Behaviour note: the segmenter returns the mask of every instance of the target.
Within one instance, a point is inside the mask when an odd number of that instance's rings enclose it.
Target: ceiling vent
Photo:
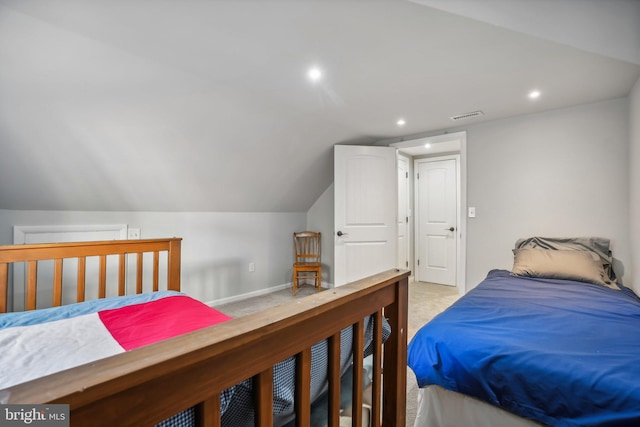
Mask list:
[[[479,117],[484,116],[483,112],[481,111],[473,111],[475,112],[471,112],[450,117],[451,120],[456,121],[463,120],[475,117]]]

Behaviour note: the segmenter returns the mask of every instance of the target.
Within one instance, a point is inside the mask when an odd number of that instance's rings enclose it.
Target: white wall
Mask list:
[[[330,284],[334,284],[334,273],[333,269],[334,261],[334,244],[335,240],[334,233],[334,186],[332,183],[316,201],[307,213],[307,229],[311,231],[320,231],[322,240],[321,245],[321,260],[323,267],[323,282]]]
[[[624,61],[640,64],[640,4],[635,0],[584,0],[580,1],[570,0],[557,0],[551,1],[529,0],[412,0],[412,1],[523,33],[575,47],[579,49],[611,57]]]
[[[511,247],[518,238],[536,235],[549,236],[581,236],[592,235],[610,238],[614,255],[627,270],[632,268],[629,234],[629,189],[628,172],[629,122],[628,99],[615,100],[479,124],[467,127],[468,181],[468,205],[477,207],[477,217],[468,221],[467,274],[468,289],[480,282],[491,268],[511,269],[512,265]],[[625,284],[630,276],[624,275]]]
[[[630,127],[629,177],[629,196],[630,208],[629,212],[630,224],[630,238],[632,255],[631,268],[633,274],[632,280],[628,282],[640,295],[640,78],[636,83],[629,97],[630,103],[629,119]]]
[[[184,292],[205,302],[217,301],[248,293],[260,293],[271,287],[276,287],[289,284],[291,280],[293,257],[292,232],[306,228],[306,213],[235,213],[195,212],[175,213],[140,212],[78,212],[56,211],[22,211],[0,210],[0,244],[13,244],[13,225],[67,225],[96,224],[127,224],[141,229],[141,238],[182,237],[182,288]],[[255,262],[255,272],[249,273],[249,262]]]

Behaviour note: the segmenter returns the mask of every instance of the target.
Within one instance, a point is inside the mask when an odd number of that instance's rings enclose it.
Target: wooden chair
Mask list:
[[[300,286],[300,279],[313,279],[318,292],[322,289],[322,267],[320,262],[321,244],[321,232],[302,231],[293,233],[294,241],[295,261],[293,265],[293,273],[292,292],[295,297],[297,290]]]

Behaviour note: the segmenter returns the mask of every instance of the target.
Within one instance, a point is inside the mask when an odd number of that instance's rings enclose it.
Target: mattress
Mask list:
[[[409,344],[408,361],[420,387],[435,385],[476,398],[524,417],[555,426],[640,425],[640,333],[640,300],[630,289],[615,290],[599,285],[563,280],[520,278],[502,270],[492,270],[483,282],[418,331]]]

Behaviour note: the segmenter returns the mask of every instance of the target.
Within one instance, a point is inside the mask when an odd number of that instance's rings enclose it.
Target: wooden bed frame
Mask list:
[[[248,378],[253,378],[256,426],[272,426],[273,365],[292,356],[296,357],[296,385],[295,408],[297,426],[308,426],[310,421],[310,386],[311,346],[327,338],[329,345],[329,426],[338,427],[340,407],[340,330],[354,327],[353,408],[362,407],[364,318],[374,315],[374,377],[372,387],[372,425],[405,426],[408,271],[390,270],[343,286],[296,300],[289,303],[38,379],[6,389],[8,400],[2,403],[44,404],[62,403],[70,405],[72,425],[138,426],[155,424],[195,405],[197,426],[220,426],[220,392]],[[168,251],[167,289],[180,290],[180,258],[181,238],[168,239],[4,246],[0,246],[0,312],[6,311],[10,264],[27,262],[27,309],[35,308],[37,286],[36,278],[38,260],[55,260],[53,305],[60,305],[62,289],[62,259],[78,258],[78,301],[84,300],[84,258],[97,255],[100,259],[99,296],[106,295],[106,256],[119,255],[118,295],[124,294],[126,254],[137,254],[136,291],[142,291],[143,253],[152,252],[154,261],[153,276],[154,290],[158,290],[158,253]],[[382,316],[387,319],[392,329],[391,337],[382,344]],[[362,412],[353,410],[353,427],[362,425]]]

